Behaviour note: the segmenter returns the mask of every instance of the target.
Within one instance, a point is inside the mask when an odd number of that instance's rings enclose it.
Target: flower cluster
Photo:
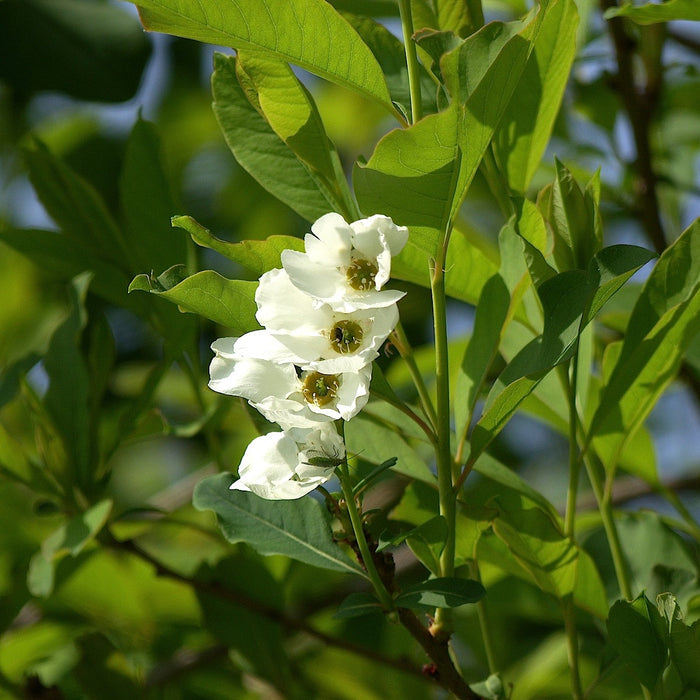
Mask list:
[[[398,322],[397,302],[403,295],[401,291],[383,289],[391,273],[391,258],[403,249],[408,237],[408,229],[396,226],[389,217],[378,215],[349,224],[337,213],[328,213],[316,221],[305,238],[305,252],[284,250],[281,257],[283,268],[270,270],[261,276],[255,298],[258,309],[256,316],[263,329],[235,338],[220,338],[211,345],[216,355],[210,365],[210,388],[221,393],[242,397],[270,421],[278,424],[283,430],[261,436],[250,443],[239,466],[239,479],[230,488],[251,491],[266,499],[297,499],[328,480],[345,456],[345,446],[334,425],[337,420],[349,420],[361,410],[368,400],[372,364],[381,346]]]

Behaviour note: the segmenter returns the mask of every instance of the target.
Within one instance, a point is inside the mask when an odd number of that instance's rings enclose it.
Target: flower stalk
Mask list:
[[[420,83],[419,65],[415,43],[412,38],[413,32],[413,24],[411,8],[411,0],[399,0],[399,5],[409,81],[409,85],[411,100],[411,119],[414,124],[423,117]]]

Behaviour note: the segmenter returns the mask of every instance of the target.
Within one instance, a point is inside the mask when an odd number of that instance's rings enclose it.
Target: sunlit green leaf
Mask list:
[[[246,240],[239,243],[231,243],[218,238],[191,217],[187,216],[177,216],[172,218],[172,225],[183,229],[188,232],[194,241],[199,245],[213,250],[243,266],[259,277],[270,269],[281,267],[281,252],[286,249],[300,251],[304,250],[303,240],[291,236],[275,235],[263,241],[251,240]]]
[[[293,63],[331,81],[358,91],[392,109],[389,94],[380,68],[370,50],[351,27],[332,7],[322,0],[289,0],[283,3],[266,0],[238,0],[223,5],[216,0],[204,0],[194,3],[183,0],[138,0],[141,20],[148,30],[168,33],[216,45],[229,46],[236,49],[252,49],[268,52],[285,61]]]
[[[651,273],[633,310],[617,360],[603,389],[599,405],[591,421],[589,435],[618,435],[618,452],[623,449],[628,439],[649,413],[661,394],[676,375],[684,351],[700,327],[700,222],[696,221],[664,252]]]
[[[576,6],[573,0],[558,0],[551,3],[517,88],[509,104],[494,140],[495,153],[504,170],[510,187],[517,192],[525,192],[537,168],[548,142],[565,88],[576,51],[576,33],[578,22]]]
[[[649,3],[642,5],[634,5],[630,3],[626,3],[621,6],[608,9],[605,14],[606,18],[618,16],[626,17],[640,24],[649,24],[677,20],[700,20],[700,8],[694,0],[668,0],[662,3]]]
[[[231,329],[237,335],[260,328],[255,316],[257,309],[254,297],[258,282],[230,280],[209,269],[183,278],[183,270],[178,267],[167,271],[156,279],[144,274],[137,276],[129,287],[129,291],[145,291],[162,297],[178,305],[182,310],[198,314]]]
[[[218,53],[214,56],[215,68],[212,78],[213,108],[226,141],[237,160],[264,188],[309,221],[313,221],[329,211],[335,211],[342,208],[310,166],[298,158],[249,101],[239,82],[236,72],[236,58]]]

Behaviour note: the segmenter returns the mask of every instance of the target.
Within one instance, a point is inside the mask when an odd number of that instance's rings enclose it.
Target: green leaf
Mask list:
[[[322,0],[289,0],[281,3],[268,0],[236,0],[222,5],[218,0],[202,0],[196,3],[185,0],[138,0],[140,15],[145,28],[151,31],[158,31],[217,45],[229,46],[239,50],[251,49],[267,52],[275,57],[294,64],[331,81],[354,90],[392,110],[391,100],[381,69],[369,49],[352,28],[332,7]]]
[[[593,255],[600,250],[602,243],[602,235],[597,211],[598,203],[589,187],[582,190],[569,170],[555,158],[556,176],[551,192],[551,197],[547,214],[554,233],[554,257],[560,270],[586,269]]]
[[[599,435],[617,435],[618,455],[635,431],[649,413],[662,393],[676,375],[685,350],[700,328],[700,221],[696,221],[664,252],[649,276],[631,314],[624,340],[615,364],[603,388],[599,405],[591,420],[588,434],[590,439]],[[608,467],[614,467],[615,459]]]
[[[134,262],[137,270],[163,270],[177,264],[184,264],[187,259],[187,241],[180,231],[173,231],[170,225],[170,218],[176,206],[161,158],[160,143],[155,127],[139,118],[133,128],[127,144],[124,164],[119,181],[121,200],[126,222],[126,238],[128,246],[134,253]]]
[[[183,279],[181,275],[183,268],[177,266],[165,272],[156,279],[144,274],[137,276],[130,284],[129,291],[145,291],[164,298],[178,305],[182,310],[200,315],[229,328],[237,335],[261,328],[254,316],[257,310],[254,296],[258,282],[235,280],[230,280],[210,270],[202,271]]]
[[[85,301],[91,276],[88,272],[75,279],[70,288],[71,309],[67,318],[53,334],[43,363],[49,378],[49,387],[44,398],[45,407],[60,435],[67,458],[66,465],[68,472],[64,475],[68,483],[74,482],[81,487],[89,489],[92,469],[97,465],[92,465],[92,426],[88,405],[90,387],[87,367],[80,351],[83,331],[87,322]]]
[[[370,487],[377,478],[387,470],[394,466],[398,460],[395,456],[383,462],[374,468],[353,487],[353,493],[357,496],[361,495],[366,489]]]
[[[215,70],[212,76],[213,108],[226,142],[240,165],[269,192],[309,221],[313,221],[329,211],[337,211],[342,207],[327,189],[313,169],[297,157],[250,102],[239,82],[236,66],[237,58],[216,53],[214,59]]]
[[[406,115],[410,114],[410,93],[407,68],[404,47],[400,40],[380,23],[359,14],[344,14],[345,19],[349,22],[372,51],[382,69],[393,102],[401,106],[402,110]],[[436,87],[423,66],[419,65],[420,82],[424,113],[428,114],[436,111],[437,107],[435,101]]]
[[[362,414],[357,416],[347,423],[345,428],[346,446],[349,453],[358,454],[364,460],[373,464],[381,464],[390,458],[397,458],[397,463],[391,468],[397,473],[432,484],[436,483],[436,477],[416,452],[393,428],[378,422]]]
[[[281,235],[274,235],[263,241],[251,240],[246,240],[239,243],[231,243],[217,238],[208,230],[189,216],[174,216],[172,220],[172,225],[183,229],[189,233],[193,241],[201,246],[214,250],[229,259],[243,266],[258,277],[268,270],[281,267],[281,254],[283,250],[288,249],[299,251],[304,251],[304,244],[302,240],[296,237]]]
[[[470,684],[470,688],[481,698],[488,700],[506,700],[506,692],[499,674],[492,674],[485,680],[481,682]]]
[[[440,559],[447,537],[447,524],[444,516],[438,515],[412,529],[401,533],[381,543],[380,550],[390,547],[395,547],[406,541],[416,556],[433,575],[438,575],[440,568]]]
[[[456,195],[456,187],[460,161],[457,143],[458,113],[454,106],[448,110],[426,117],[407,129],[398,129],[390,132],[380,140],[367,164],[356,163],[353,172],[353,184],[360,208],[365,215],[381,213],[391,216],[396,224],[410,226],[410,244],[433,257],[451,218],[453,199]]]
[[[458,607],[466,604],[478,602],[487,593],[478,581],[467,579],[444,577],[446,578],[434,578],[406,588],[396,597],[395,602],[398,607],[415,608],[433,607],[446,608]]]
[[[606,19],[618,16],[626,17],[640,24],[649,24],[677,20],[700,20],[700,8],[695,0],[668,0],[660,4],[652,3],[641,5],[624,4],[620,7],[614,7],[607,10],[604,15]]]
[[[269,59],[265,54],[238,52],[239,80],[245,80],[245,87],[255,90],[255,105],[262,113],[270,126],[299,159],[319,175],[338,201],[342,201],[341,184],[336,181],[337,173],[342,171],[334,145],[327,136],[322,120],[312,96],[287,63]]]
[[[576,581],[578,556],[586,556],[571,541],[562,534],[558,522],[545,512],[536,508],[499,507],[500,503],[496,499],[496,505],[499,509],[499,515],[493,522],[493,531],[508,547],[513,555],[523,568],[530,574],[541,589],[561,600],[567,596],[573,594]]]
[[[231,474],[225,473],[203,479],[195,488],[193,499],[194,506],[199,510],[214,510],[225,538],[231,542],[245,542],[263,555],[280,554],[317,567],[366,576],[362,569],[356,564],[333,542],[328,515],[321,504],[312,498],[305,498],[289,501],[269,501],[247,492],[228,490],[235,479]]]
[[[513,190],[524,193],[532,180],[549,140],[576,52],[576,34],[578,23],[578,14],[573,0],[555,0],[550,6],[517,88],[511,100],[494,140],[495,153]]]
[[[700,666],[697,661],[700,657],[700,621],[696,620],[692,626],[687,626],[677,616],[672,619],[669,640],[669,646],[671,659],[678,672],[685,687],[700,691]]]
[[[142,268],[130,266],[132,255],[125,242],[121,232],[97,191],[63,162],[52,154],[42,143],[35,141],[33,147],[25,150],[25,157],[31,181],[37,195],[49,214],[70,241],[88,251],[96,258],[109,261],[118,266],[125,272]]]
[[[0,79],[24,95],[37,91],[59,90],[81,100],[119,102],[130,99],[137,90],[150,53],[150,44],[135,19],[121,9],[107,3],[78,0],[4,0],[0,4]]]
[[[52,560],[65,554],[69,554],[74,557],[78,555],[84,549],[87,544],[93,540],[107,522],[112,510],[113,502],[109,499],[104,499],[96,504],[86,511],[68,521],[43,541],[41,550],[46,560]]]
[[[624,283],[635,272],[653,256],[649,251],[635,246],[612,246],[599,252],[591,261],[588,272],[573,270],[561,273],[544,281],[537,290],[543,306],[545,323],[542,335],[529,342],[508,364],[494,384],[487,398],[484,413],[473,430],[470,459],[474,460],[503,428],[520,404],[537,386],[542,379],[553,367],[568,360],[576,350],[579,335],[604,304]]]
[[[396,223],[409,226],[411,230],[411,243],[433,257],[446,232],[451,226],[521,74],[546,8],[533,19],[509,24],[491,23],[465,41],[456,49],[444,56],[441,65],[453,99],[448,110],[424,118],[409,128],[391,131],[378,144],[367,165],[356,164],[353,175],[355,190],[360,207],[365,214],[383,213],[392,217]]]
[[[488,372],[498,353],[502,331],[507,319],[511,301],[511,297],[501,275],[493,275],[485,285],[477,306],[473,332],[462,361],[456,383],[454,400],[456,429],[457,435],[463,435],[468,428],[467,421],[475,406]]]
[[[446,263],[446,294],[450,297],[476,305],[486,281],[499,269],[496,260],[497,254],[485,244],[477,235],[459,230],[454,232],[450,239]],[[430,288],[430,261],[431,255],[415,243],[414,228],[403,251],[392,261],[392,278],[413,283],[426,288]]]
[[[113,504],[109,498],[99,502],[86,511],[76,516],[62,525],[44,540],[40,550],[31,559],[27,576],[27,586],[32,594],[41,597],[48,597],[53,591],[55,580],[55,569],[57,561],[66,555],[76,557],[96,536],[102,529],[108,520],[111,513]]]
[[[668,662],[668,651],[663,632],[663,622],[658,611],[643,594],[630,603],[619,599],[611,608],[607,623],[608,632],[611,644],[640,681],[644,685],[650,690],[654,688]]]
[[[337,619],[344,619],[362,616],[375,613],[383,614],[382,607],[376,597],[368,593],[352,593],[341,602],[333,617]]]

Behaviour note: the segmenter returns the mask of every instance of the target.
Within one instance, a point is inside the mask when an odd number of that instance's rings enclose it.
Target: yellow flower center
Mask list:
[[[375,287],[375,278],[378,272],[378,267],[372,261],[364,259],[356,258],[346,270],[346,275],[349,285],[354,289],[360,291],[369,291]]]
[[[337,375],[328,375],[317,372],[308,372],[303,378],[302,394],[307,402],[322,407],[330,403],[336,395],[340,383]]]
[[[339,354],[348,354],[356,351],[362,345],[363,331],[359,323],[349,320],[343,320],[338,322],[330,329],[330,341],[332,349]]]

